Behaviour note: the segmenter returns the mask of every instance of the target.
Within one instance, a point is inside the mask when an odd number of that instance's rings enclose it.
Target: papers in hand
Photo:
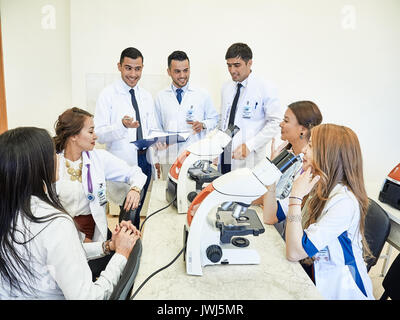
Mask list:
[[[176,143],[185,142],[191,134],[191,131],[183,132],[169,132],[154,130],[150,131],[150,135],[146,137],[146,139],[139,140],[130,142],[133,143],[139,150],[144,149],[149,147],[153,144],[157,142],[166,143],[167,145],[171,145]]]

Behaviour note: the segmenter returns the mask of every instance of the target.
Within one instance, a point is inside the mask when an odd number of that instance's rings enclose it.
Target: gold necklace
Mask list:
[[[76,180],[80,182],[82,182],[82,168],[83,164],[82,159],[81,157],[81,161],[79,165],[79,168],[77,169],[72,168],[71,165],[65,157],[65,163],[67,170],[67,172],[70,176],[71,181],[75,181]]]

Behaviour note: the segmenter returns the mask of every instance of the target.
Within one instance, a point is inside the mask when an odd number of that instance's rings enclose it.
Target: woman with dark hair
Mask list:
[[[97,137],[94,128],[93,116],[86,111],[78,108],[71,108],[62,113],[59,117],[55,125],[56,136],[54,138],[56,150],[59,160],[58,174],[59,178],[56,184],[57,193],[61,203],[66,210],[74,219],[85,243],[85,247],[95,279],[103,269],[109,260],[109,256],[102,257],[104,252],[114,251],[113,239],[110,239],[111,233],[108,229],[106,214],[106,181],[122,182],[129,185],[130,189],[127,195],[124,209],[128,211],[138,207],[140,199],[140,192],[146,181],[146,177],[138,166],[130,166],[124,161],[105,150],[94,148]]]
[[[311,133],[311,129],[322,122],[322,115],[317,105],[310,101],[298,101],[289,105],[284,115],[283,121],[280,123],[281,131],[281,140],[286,141],[276,149],[275,146],[275,139],[272,140],[271,149],[271,159],[274,158],[286,148],[298,156],[307,144]],[[288,202],[287,198],[290,193],[294,179],[299,175],[302,169],[302,161],[297,161],[293,166],[286,171],[278,183],[268,186],[268,190],[262,198],[263,208],[263,218],[265,223],[274,224],[276,228],[281,234],[284,238],[285,222],[280,213],[283,210],[287,210]]]
[[[303,163],[305,171],[294,181],[290,196],[288,209],[285,213],[286,225],[286,256],[289,261],[302,261],[306,259],[311,262],[313,279],[321,294],[327,299],[373,299],[371,280],[368,276],[363,256],[371,254],[364,236],[365,219],[368,207],[368,199],[365,189],[363,175],[362,154],[357,136],[350,128],[332,124],[323,124],[312,129],[310,141],[303,151],[305,155]]]
[[[56,169],[56,158],[53,141],[46,130],[32,127],[23,127],[10,130],[0,135],[0,299],[105,299],[109,297],[121,274],[131,251],[140,234],[128,226],[117,227],[113,233],[115,253],[104,271],[96,282],[92,283],[92,275],[73,220],[65,211],[58,199],[53,186]]]

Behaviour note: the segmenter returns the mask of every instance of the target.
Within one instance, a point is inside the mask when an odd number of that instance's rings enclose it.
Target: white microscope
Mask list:
[[[193,200],[187,214],[187,222],[185,226],[184,239],[186,246],[185,260],[187,273],[191,275],[202,275],[202,267],[207,265],[224,264],[260,264],[259,254],[252,248],[249,240],[243,236],[250,235],[257,236],[265,231],[264,227],[255,211],[248,208],[254,200],[260,197],[267,191],[266,186],[278,182],[284,172],[296,162],[300,160],[302,155],[297,156],[285,150],[271,161],[266,157],[252,169],[243,168],[232,171],[219,177],[202,190]]]
[[[184,151],[180,155],[170,169],[168,175],[166,191],[166,198],[169,203],[176,198],[173,204],[177,209],[178,213],[186,214],[190,203],[197,194],[202,188],[203,183],[209,183],[222,175],[219,172],[210,166],[211,161],[218,157],[223,152],[225,147],[231,142],[232,138],[240,129],[236,126],[230,126],[225,132],[217,129],[213,131],[203,139],[192,144]]]

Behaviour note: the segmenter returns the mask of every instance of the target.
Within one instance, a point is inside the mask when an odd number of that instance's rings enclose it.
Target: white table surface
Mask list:
[[[258,265],[221,265],[207,266],[203,268],[203,276],[195,276],[187,275],[183,255],[173,264],[150,279],[136,295],[135,299],[192,300],[228,300],[291,299],[322,299],[322,297],[299,263],[288,261],[285,256],[285,245],[282,238],[273,226],[265,225],[265,232],[258,237],[247,236],[260,255],[262,262]],[[175,208],[171,206],[149,218],[144,225],[144,231],[142,240],[143,250],[139,269],[132,292],[132,295],[146,278],[155,271],[169,263],[179,252],[183,247],[183,233],[186,215],[178,214]],[[158,180],[153,182],[148,212],[149,214],[166,205],[165,194],[166,180]],[[261,209],[257,207],[257,212],[261,215]]]

